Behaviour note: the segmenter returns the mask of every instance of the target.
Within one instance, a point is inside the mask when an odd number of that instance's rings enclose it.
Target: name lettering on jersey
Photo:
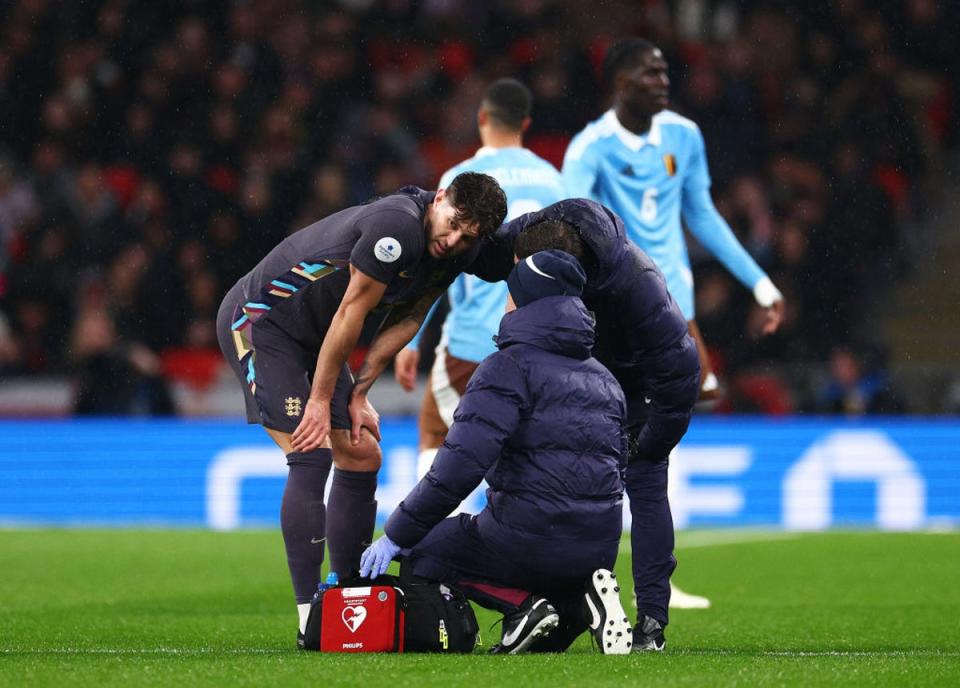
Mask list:
[[[676,174],[677,170],[676,157],[672,154],[664,154],[663,157],[664,164],[668,175],[672,177]]]
[[[556,171],[552,169],[517,167],[502,167],[500,168],[487,169],[483,172],[493,177],[502,186],[539,186],[556,187],[558,183]]]
[[[299,417],[302,412],[302,400],[298,397],[287,397],[284,402],[286,414],[290,417]]]
[[[386,263],[390,263],[394,262],[400,258],[402,252],[402,248],[399,241],[391,237],[384,237],[376,242],[374,249],[375,257],[380,261]]]

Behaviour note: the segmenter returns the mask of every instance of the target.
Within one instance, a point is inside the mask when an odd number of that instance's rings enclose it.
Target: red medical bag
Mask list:
[[[404,652],[404,638],[405,611],[401,592],[395,586],[383,585],[375,585],[364,587],[334,587],[323,592],[322,597],[314,603],[305,633],[305,644],[308,649],[318,649],[323,652]]]

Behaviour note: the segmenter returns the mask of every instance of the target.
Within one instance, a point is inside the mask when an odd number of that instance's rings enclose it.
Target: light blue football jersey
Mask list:
[[[653,117],[649,131],[641,136],[626,130],[611,109],[574,137],[565,153],[563,176],[569,197],[586,197],[606,205],[623,219],[630,238],[652,258],[664,274],[669,289],[688,321],[694,318],[693,278],[681,223],[681,215],[689,230],[751,291],[766,275],[741,245],[726,222],[714,207],[709,189],[711,183],[702,135],[695,122],[666,109]]]
[[[547,206],[566,198],[561,175],[555,167],[527,149],[520,147],[493,148],[484,146],[471,158],[460,163],[443,174],[439,183],[440,189],[448,186],[457,175],[463,172],[481,172],[494,177],[503,189],[508,199],[507,220]],[[506,303],[508,290],[505,282],[488,283],[472,275],[460,274],[448,289],[449,309],[443,328],[442,339],[451,355],[464,360],[479,362],[497,350],[492,337],[497,334]],[[407,347],[417,347],[419,334]]]

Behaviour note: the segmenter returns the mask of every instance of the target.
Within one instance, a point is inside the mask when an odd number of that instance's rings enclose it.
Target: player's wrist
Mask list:
[[[764,276],[753,288],[753,294],[756,301],[759,305],[765,308],[769,308],[775,303],[783,300],[783,295],[768,276]]]

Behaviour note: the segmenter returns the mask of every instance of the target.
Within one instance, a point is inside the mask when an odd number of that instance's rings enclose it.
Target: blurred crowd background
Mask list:
[[[607,46],[623,35],[641,35],[660,45],[671,64],[672,108],[698,121],[706,139],[717,207],[788,298],[788,319],[779,334],[763,339],[752,296],[705,253],[694,247],[698,319],[728,393],[719,412],[957,412],[960,387],[950,387],[951,363],[922,345],[921,331],[954,327],[955,314],[901,294],[937,268],[930,257],[952,208],[957,145],[960,12],[956,4],[931,0],[826,0],[822,2],[703,0],[542,0],[140,1],[72,2],[9,0],[0,11],[0,381],[26,383],[56,380],[69,390],[68,412],[117,414],[204,412],[197,395],[221,383],[241,402],[235,381],[222,373],[213,324],[221,295],[284,235],[344,207],[411,183],[434,189],[440,173],[478,148],[474,113],[484,88],[494,78],[512,74],[529,84],[536,100],[527,146],[559,166],[569,138],[609,106],[599,70]],[[909,383],[928,362],[945,379],[936,397],[912,393]]]

